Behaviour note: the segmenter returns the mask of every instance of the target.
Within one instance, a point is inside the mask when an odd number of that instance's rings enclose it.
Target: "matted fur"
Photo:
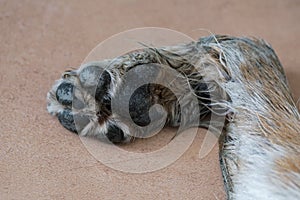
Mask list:
[[[206,90],[219,93],[218,100],[206,101],[202,94],[196,96],[202,104],[201,112],[207,113],[210,106],[218,106],[224,110],[221,114],[227,116],[227,122],[219,140],[220,150],[220,162],[228,199],[300,199],[300,135],[299,112],[294,102],[282,67],[274,51],[268,44],[261,40],[248,38],[238,38],[226,36],[209,36],[192,43],[169,47],[153,48],[148,47],[119,57],[115,59],[92,63],[81,66],[78,70],[65,72],[63,78],[56,83],[48,94],[48,111],[56,116],[69,106],[60,105],[56,98],[57,87],[63,82],[71,83],[76,86],[76,91],[80,91],[79,98],[86,105],[84,109],[72,110],[72,114],[78,114],[88,116],[88,120],[81,129],[80,135],[92,135],[102,138],[107,134],[109,125],[118,126],[124,133],[124,141],[129,141],[132,137],[126,124],[117,115],[113,114],[99,121],[99,112],[103,106],[95,100],[94,93],[88,92],[79,79],[80,75],[85,68],[92,65],[104,67],[111,77],[110,87],[106,98],[114,98],[120,91],[123,81],[122,77],[131,69],[144,64],[155,63],[163,64],[175,69],[190,81],[195,80],[206,84]],[[168,111],[168,125],[177,126],[180,122],[177,101],[163,88],[159,88],[159,94],[164,103],[163,107]],[[207,119],[202,119],[199,126],[207,126]],[[151,97],[157,98],[158,93],[152,89]],[[194,90],[191,94],[196,95]]]

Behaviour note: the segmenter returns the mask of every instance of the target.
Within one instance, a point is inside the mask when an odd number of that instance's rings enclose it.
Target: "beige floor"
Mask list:
[[[224,199],[223,185],[218,162],[217,147],[204,159],[198,159],[198,153],[204,132],[199,133],[191,148],[178,160],[168,167],[155,172],[143,174],[130,174],[112,170],[99,162],[86,150],[79,138],[62,128],[59,122],[46,113],[46,94],[53,83],[68,66],[78,66],[90,50],[100,42],[110,36],[125,30],[137,27],[152,26],[171,28],[185,33],[195,38],[209,34],[197,29],[204,28],[215,33],[262,37],[274,47],[284,66],[296,99],[300,98],[300,58],[300,28],[299,24],[300,14],[300,1],[282,0],[226,1],[199,1],[195,0],[179,1],[141,1],[133,0],[103,1],[78,1],[30,0],[0,0],[0,108],[1,112],[0,119],[0,199]],[[137,148],[143,145],[149,146],[155,142],[140,141],[135,144]]]

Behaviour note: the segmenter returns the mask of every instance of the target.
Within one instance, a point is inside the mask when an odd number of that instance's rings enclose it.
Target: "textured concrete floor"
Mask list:
[[[218,160],[218,146],[204,159],[198,159],[198,153],[205,131],[200,131],[190,149],[175,163],[159,171],[142,174],[129,174],[113,170],[98,162],[85,148],[79,138],[62,128],[57,120],[46,113],[46,94],[53,83],[68,66],[78,66],[90,50],[109,36],[131,28],[149,26],[165,27],[180,31],[196,38],[209,34],[198,29],[207,29],[215,33],[243,36],[254,36],[263,38],[272,44],[283,64],[296,99],[300,98],[300,58],[299,26],[300,12],[300,1],[261,0],[247,1],[200,1],[196,0],[178,1],[141,1],[129,0],[107,1],[67,1],[41,0],[37,1],[19,0],[0,0],[0,112],[0,199],[224,199],[223,185]],[[153,140],[139,141],[131,145],[131,149],[159,147],[162,140],[155,138]]]

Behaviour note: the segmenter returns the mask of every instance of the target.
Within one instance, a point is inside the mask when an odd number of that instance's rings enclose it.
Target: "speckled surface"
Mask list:
[[[299,87],[300,67],[300,47],[299,36],[300,2],[296,0],[244,1],[200,1],[196,0],[180,1],[141,1],[129,0],[107,1],[64,1],[44,0],[34,1],[0,0],[0,112],[0,199],[224,199],[223,185],[218,160],[218,146],[204,159],[198,159],[198,153],[205,131],[200,131],[190,149],[175,163],[159,171],[142,174],[129,174],[113,170],[100,163],[86,150],[78,136],[69,132],[60,125],[58,121],[46,112],[46,93],[54,82],[68,66],[78,66],[93,47],[108,37],[112,35],[131,28],[149,26],[165,27],[178,30],[195,38],[209,34],[198,29],[202,28],[210,30],[215,33],[230,34],[238,36],[255,36],[263,38],[272,44],[284,67],[296,99],[300,97]],[[146,150],[159,148],[164,140],[158,137],[151,140],[136,141],[129,149]]]

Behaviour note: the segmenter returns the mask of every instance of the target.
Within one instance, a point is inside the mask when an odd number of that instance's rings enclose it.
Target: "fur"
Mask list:
[[[103,106],[103,102],[96,102],[94,95],[97,86],[96,82],[102,77],[100,72],[85,75],[87,81],[80,80],[84,70],[91,66],[97,66],[96,69],[108,71],[111,80],[106,94],[99,98],[110,100],[117,97],[123,91],[124,77],[129,70],[138,68],[144,64],[163,64],[180,73],[187,81],[182,83],[187,85],[191,89],[185,96],[196,96],[199,101],[200,109],[200,126],[206,127],[209,122],[209,113],[215,112],[226,117],[223,132],[219,140],[220,152],[220,162],[226,191],[228,199],[300,199],[300,135],[299,112],[294,102],[282,67],[277,56],[271,46],[262,40],[251,38],[240,38],[217,35],[202,38],[196,42],[176,46],[156,48],[149,47],[109,60],[87,64],[82,66],[77,70],[65,72],[62,78],[56,82],[47,96],[49,113],[56,115],[71,107],[61,105],[57,100],[56,93],[58,87],[63,81],[75,85],[75,96],[85,105],[80,109],[72,109],[73,116],[80,115],[88,116],[88,122],[81,127],[77,127],[81,136],[96,136],[100,138],[107,138],[108,130],[112,125],[122,130],[124,137],[112,142],[123,142],[129,141],[134,137],[125,121],[118,114],[110,113],[104,117],[99,113]],[[148,107],[158,103],[162,105],[167,113],[167,120],[166,125],[177,126],[181,123],[191,123],[194,119],[189,119],[190,113],[181,113],[196,105],[188,103],[181,105],[172,92],[160,86],[149,87],[149,95],[143,93],[136,101],[149,102]],[[158,78],[162,76],[159,70],[154,76]],[[213,106],[218,106],[218,110],[211,110]],[[140,113],[134,108],[132,112]],[[92,88],[86,87],[90,84]],[[138,109],[145,109],[145,106]],[[215,94],[214,98],[211,94]]]

